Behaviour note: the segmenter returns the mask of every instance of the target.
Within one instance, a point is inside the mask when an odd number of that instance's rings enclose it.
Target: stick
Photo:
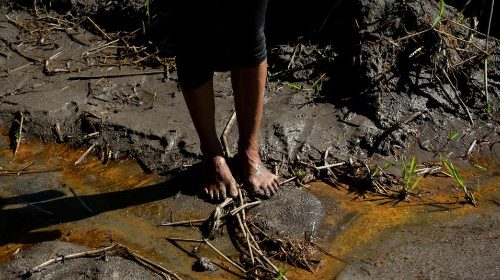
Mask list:
[[[247,203],[236,208],[230,211],[230,214],[234,216],[236,214],[241,211],[242,211],[246,208],[254,206],[261,204],[261,201],[259,200],[253,202]]]
[[[80,203],[88,212],[92,214],[93,212],[93,210],[78,196],[72,187],[69,187],[69,189],[71,192],[77,199]]]
[[[224,151],[226,155],[226,157],[232,157],[232,153],[229,151],[229,147],[227,138],[232,126],[233,126],[235,121],[236,121],[236,112],[237,111],[233,112],[229,120],[226,125],[220,138],[223,146]]]
[[[16,144],[14,152],[14,156],[16,156],[18,150],[22,139],[22,133],[24,118],[24,116],[22,112],[20,112],[20,121],[19,130],[18,134],[16,138]]]
[[[435,166],[433,167],[429,167],[418,169],[415,170],[415,174],[423,175],[428,174],[439,171],[443,167],[439,166]]]
[[[56,216],[53,212],[46,210],[35,205],[31,203],[27,202],[25,202],[25,204],[44,213],[52,216]]]
[[[249,234],[247,232],[246,239],[247,245],[249,252],[252,264],[254,265],[255,263],[255,261],[251,245],[249,238]]]
[[[4,170],[0,171],[0,176],[15,176],[27,174],[44,173],[56,172],[63,171],[63,169],[62,167],[59,167],[50,169],[30,170],[16,170],[18,171],[12,170]]]
[[[250,257],[253,265],[255,264],[255,260],[254,258],[252,249],[250,241],[250,237],[251,233],[245,223],[243,223],[243,227],[245,232],[245,237],[247,244],[247,245],[249,252]]]
[[[277,268],[263,253],[252,245],[251,245],[253,248],[264,261],[276,271],[274,272],[279,272],[278,266]],[[283,278],[283,279],[287,280],[286,276],[282,276]]]
[[[132,251],[126,247],[120,245],[120,247],[124,247],[129,254],[134,258],[146,263],[147,264],[160,271],[167,274],[172,276],[178,280],[182,280],[177,274],[172,271],[169,270],[159,264],[156,263],[147,259],[136,253]]]
[[[344,0],[338,0],[340,1],[336,1],[336,2],[333,6],[329,12],[327,16],[322,23],[322,24],[319,29],[318,33],[321,33],[326,24],[334,12],[343,1]]]
[[[91,145],[82,155],[74,164],[75,166],[81,163],[88,155],[96,146],[95,142],[94,144]]]
[[[100,132],[97,131],[97,132],[90,133],[83,136],[83,139],[86,139],[99,135]]]
[[[59,142],[64,142],[64,138],[61,130],[59,121],[56,121],[55,126],[54,124],[54,129]]]
[[[85,57],[97,52],[119,41],[121,39],[117,39],[115,40],[114,40],[102,45],[91,49],[81,55]]]
[[[297,51],[299,48],[301,44],[299,42],[299,45],[298,43],[294,49],[292,56],[289,63],[287,67],[287,70],[289,70],[293,64]]]
[[[89,21],[99,32],[99,34],[100,32],[102,36],[103,35],[106,39],[111,40],[111,38],[96,24],[90,17],[86,16],[85,19]]]
[[[11,70],[6,70],[7,74],[9,75],[28,66],[30,66],[34,64],[33,62],[29,62],[23,65],[18,67]]]
[[[475,147],[477,143],[477,140],[474,140],[471,144],[468,150],[464,156],[466,158],[467,158],[471,155],[473,150]]]
[[[170,241],[178,241],[189,242],[200,243],[204,243],[204,240],[192,239],[181,238],[171,237],[167,237],[164,239],[166,239]]]
[[[247,238],[247,234],[243,226],[243,224],[240,213],[237,213],[236,215],[237,221],[241,231],[245,238]]]
[[[194,220],[190,220],[184,221],[172,222],[159,224],[156,226],[173,226],[188,225],[192,225],[194,223],[202,223],[206,221],[208,219],[196,219]]]
[[[238,196],[240,200],[240,208],[244,203],[242,192],[240,186],[238,189]],[[245,221],[246,221],[246,213],[245,209],[242,209],[242,220]]]
[[[234,266],[244,273],[246,273],[246,270],[237,264],[221,252],[216,248],[206,239],[204,239],[205,244],[206,244],[210,247],[217,253],[229,262]]]
[[[295,176],[292,177],[283,181],[279,183],[280,186],[292,181],[298,178]]]
[[[77,253],[64,256],[60,256],[49,260],[37,266],[32,268],[29,272],[30,274],[38,272],[42,270],[43,268],[55,263],[60,262],[67,260],[79,258],[93,257],[107,251],[114,249],[119,245],[115,244],[101,249],[93,250],[85,252]]]
[[[463,101],[459,95],[457,90],[453,84],[451,80],[445,70],[441,69],[443,74],[444,74],[448,81],[450,85],[462,108],[464,109],[468,116],[472,126],[474,126],[474,121],[470,112],[468,108]]]
[[[151,71],[147,71],[132,73],[111,74],[95,75],[72,76],[67,78],[69,80],[88,80],[95,79],[108,78],[112,78],[127,77],[131,76],[150,75],[163,74],[166,72],[163,70],[155,70]]]
[[[490,13],[488,23],[486,38],[485,43],[485,51],[487,54],[484,61],[484,76],[485,90],[485,94],[487,106],[488,106],[489,102],[489,97],[488,76],[488,46],[490,34],[491,22],[492,22],[493,10],[495,1],[493,0],[491,2]]]
[[[315,167],[316,170],[319,170],[328,169],[332,167],[336,167],[341,166],[346,164],[346,162],[341,162],[339,163],[335,163],[331,164],[318,167]]]

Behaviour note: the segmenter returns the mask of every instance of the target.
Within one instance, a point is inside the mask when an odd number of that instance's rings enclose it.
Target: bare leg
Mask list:
[[[254,193],[269,197],[277,191],[279,186],[277,177],[263,166],[259,153],[259,140],[260,126],[263,113],[263,101],[264,97],[267,72],[267,59],[256,67],[232,68],[232,84],[235,95],[235,104],[237,116],[239,133],[239,152],[244,178]]]
[[[205,163],[206,181],[203,187],[206,194],[213,200],[217,200],[224,199],[228,196],[237,197],[237,185],[223,156],[221,145],[217,136],[215,124],[215,107],[213,87],[213,81],[211,80],[201,86],[193,90],[183,90],[184,98],[200,140],[202,153],[205,157]]]

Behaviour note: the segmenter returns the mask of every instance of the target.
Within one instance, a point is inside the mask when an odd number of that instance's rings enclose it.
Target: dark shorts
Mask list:
[[[232,67],[249,67],[259,65],[267,56],[264,29],[267,0],[178,0],[175,7],[175,31],[174,37],[177,68],[180,86],[187,90],[195,89],[212,78],[214,71],[225,71]]]

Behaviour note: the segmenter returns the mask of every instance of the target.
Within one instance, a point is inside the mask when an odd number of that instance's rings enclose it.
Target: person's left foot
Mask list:
[[[249,187],[251,192],[255,195],[268,198],[277,192],[279,188],[279,184],[277,176],[270,172],[263,164],[257,151],[248,150],[240,150],[239,156],[240,160],[240,164],[246,185]]]

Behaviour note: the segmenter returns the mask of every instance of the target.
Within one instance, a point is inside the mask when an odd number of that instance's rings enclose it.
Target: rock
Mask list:
[[[284,190],[275,195],[250,211],[249,212],[250,218],[252,222],[269,235],[281,238],[297,239],[302,240],[306,234],[313,237],[325,213],[324,212],[320,200],[313,195],[302,190],[294,188],[290,190]]]
[[[196,271],[205,272],[207,271],[212,272],[218,270],[218,267],[213,264],[208,258],[204,257],[201,257],[194,263],[193,268]]]

